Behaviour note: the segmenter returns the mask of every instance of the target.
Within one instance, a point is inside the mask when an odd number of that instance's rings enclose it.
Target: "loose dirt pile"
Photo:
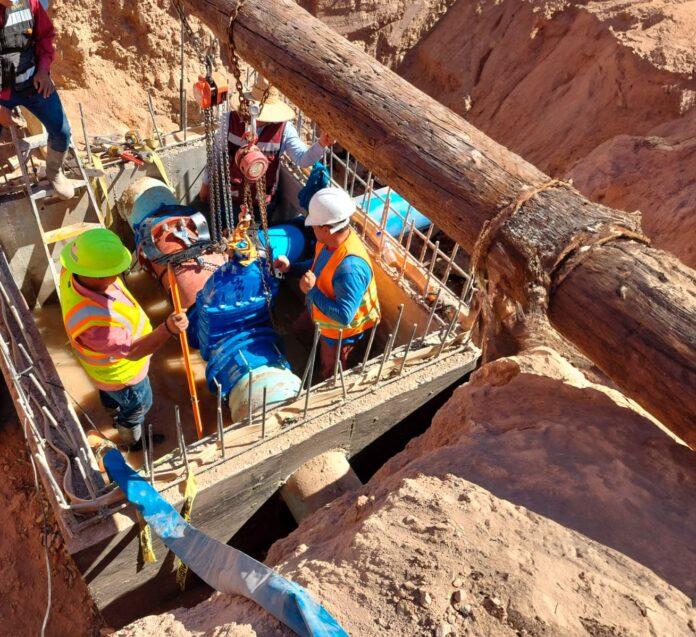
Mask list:
[[[471,121],[474,125],[553,176],[571,179],[587,197],[617,208],[642,211],[644,230],[657,246],[671,251],[692,267],[696,265],[696,214],[696,140],[693,133],[696,84],[693,73],[696,56],[696,4],[692,1],[627,1],[459,0],[396,68],[408,80]]]
[[[438,413],[430,429],[380,470],[360,492],[338,500],[305,521],[292,535],[272,546],[268,561],[286,575],[310,589],[339,619],[351,635],[371,635],[693,635],[696,615],[687,595],[696,595],[696,461],[689,451],[675,443],[616,391],[591,383],[550,348],[538,348],[522,356],[499,360],[481,369]],[[197,608],[143,619],[118,634],[130,637],[150,634],[181,635],[197,634],[263,635],[286,634],[283,628],[248,603],[218,594]]]

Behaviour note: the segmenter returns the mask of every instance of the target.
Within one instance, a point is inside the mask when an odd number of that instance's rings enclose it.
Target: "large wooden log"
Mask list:
[[[526,304],[532,290],[549,289],[548,305],[551,323],[603,370],[618,386],[692,446],[696,446],[694,391],[696,384],[696,274],[673,257],[631,238],[631,233],[640,231],[638,217],[591,203],[569,187],[553,185],[530,199],[493,235],[487,261],[490,276],[511,295]],[[323,127],[335,134],[349,151],[470,251],[485,224],[530,189],[542,187],[549,178],[354,46],[289,0],[247,0],[240,12],[234,30],[238,52]],[[223,43],[228,41],[229,18],[237,4],[236,0],[186,0],[187,5],[217,33]],[[568,262],[577,264],[559,280],[558,273]],[[593,244],[588,250],[572,251],[571,246]],[[597,240],[602,236],[614,237],[605,243]]]

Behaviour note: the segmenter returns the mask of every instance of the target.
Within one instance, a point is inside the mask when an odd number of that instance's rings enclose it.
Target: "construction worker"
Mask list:
[[[315,324],[319,325],[321,337],[320,348],[320,372],[323,380],[332,375],[336,365],[338,342],[341,338],[340,362],[345,370],[351,366],[359,343],[365,335],[380,319],[380,309],[374,273],[370,257],[360,237],[350,226],[350,218],[355,210],[355,204],[349,195],[340,188],[329,187],[319,190],[310,201],[305,226],[311,226],[317,239],[314,259],[291,266],[286,256],[280,256],[274,260],[275,268],[282,272],[303,273],[300,280],[300,288],[306,295],[308,313],[302,314],[294,326],[296,333],[312,333]]]
[[[44,7],[39,0],[0,0],[0,128],[11,124],[11,109],[21,106],[32,112],[45,127],[48,135],[48,145],[46,161],[46,177],[58,197],[68,200],[74,196],[74,188],[62,171],[63,162],[70,143],[70,126],[50,74],[51,66],[55,56],[54,46],[55,32],[53,25]]]
[[[318,140],[310,149],[303,143],[292,121],[295,117],[295,113],[291,107],[283,101],[277,88],[270,86],[267,80],[259,76],[252,90],[244,95],[253,103],[260,104],[267,89],[269,93],[257,121],[258,148],[265,154],[269,161],[266,177],[266,199],[268,214],[270,219],[276,202],[280,175],[280,161],[283,154],[287,153],[291,160],[300,168],[310,167],[322,158],[325,147],[333,145],[334,141],[326,131],[320,135]],[[247,128],[239,113],[239,104],[236,110],[231,112],[228,118],[222,120],[216,138],[216,145],[219,149],[222,143],[227,143],[230,161],[230,179],[235,216],[243,199],[242,185],[243,175],[234,160],[236,153],[244,143],[243,136]],[[203,177],[203,182],[199,195],[202,201],[209,201],[209,179],[206,171]]]
[[[116,234],[104,228],[96,228],[85,232],[64,247],[61,254],[60,301],[65,328],[75,355],[99,391],[101,403],[111,415],[122,442],[134,450],[142,447],[142,427],[152,403],[152,393],[148,375],[150,356],[164,345],[170,337],[175,337],[186,330],[188,323],[185,313],[172,313],[154,331],[146,314],[118,276],[130,267],[131,254]],[[158,434],[153,442],[159,442],[164,438]]]

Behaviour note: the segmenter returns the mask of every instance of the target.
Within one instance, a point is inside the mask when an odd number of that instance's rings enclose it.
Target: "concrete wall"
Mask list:
[[[0,197],[0,245],[7,257],[13,277],[30,307],[55,300],[54,288],[37,226],[28,201],[22,193],[17,195]],[[205,146],[201,140],[184,146],[172,148],[161,153],[161,158],[170,179],[176,186],[176,194],[181,203],[187,204],[192,202],[198,192],[205,163]],[[45,230],[50,230],[83,220],[95,220],[89,216],[85,218],[87,203],[86,193],[82,191],[82,195],[68,202],[41,203],[39,210]],[[157,170],[152,166],[137,167],[132,164],[126,164],[107,170],[107,180],[112,206],[120,197],[126,187],[135,180],[147,175],[157,177]],[[53,245],[53,255],[56,260],[64,243]]]

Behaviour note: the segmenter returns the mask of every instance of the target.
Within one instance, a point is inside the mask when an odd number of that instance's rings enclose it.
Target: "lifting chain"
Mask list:
[[[238,0],[230,16],[228,31],[229,53],[230,62],[235,80],[235,86],[239,96],[239,114],[248,131],[252,132],[252,139],[256,138],[255,119],[252,115],[251,103],[244,91],[240,61],[234,38],[234,27],[240,11],[247,0]],[[256,196],[265,244],[266,262],[266,273],[262,278],[267,304],[271,318],[271,293],[268,282],[274,276],[273,267],[273,258],[269,235],[267,212],[266,189],[266,180],[264,176],[255,182]],[[244,206],[251,216],[253,234],[257,235],[255,219],[253,214],[254,204],[251,185],[247,179],[243,176],[243,202]],[[264,90],[258,109],[257,114],[261,114],[270,93],[270,82]]]

